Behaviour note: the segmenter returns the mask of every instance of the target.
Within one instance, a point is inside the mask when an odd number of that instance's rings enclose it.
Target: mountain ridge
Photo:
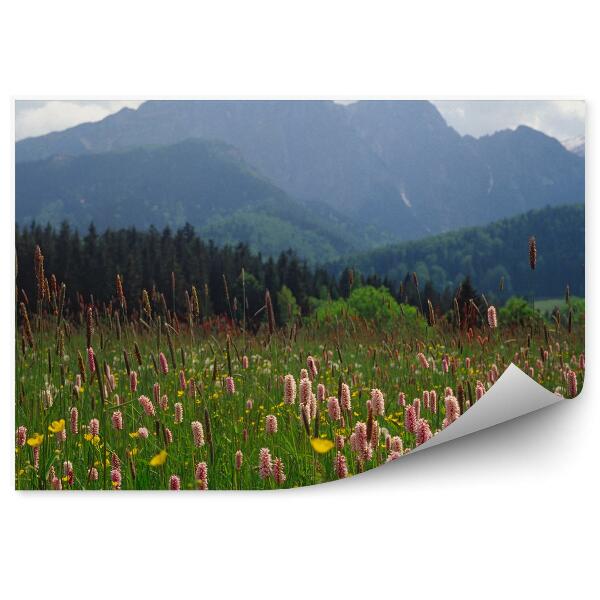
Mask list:
[[[221,141],[238,149],[245,161],[294,198],[302,202],[316,201],[327,204],[350,218],[399,239],[414,239],[464,226],[480,225],[533,208],[584,201],[584,160],[565,149],[558,141],[530,128],[522,127],[476,138],[461,135],[448,125],[434,104],[426,101],[360,101],[345,105],[323,101],[243,101],[146,101],[136,109],[123,109],[99,122],[79,125],[71,129],[21,141],[16,144],[17,163],[54,154],[85,154],[150,144],[169,145],[190,137]]]

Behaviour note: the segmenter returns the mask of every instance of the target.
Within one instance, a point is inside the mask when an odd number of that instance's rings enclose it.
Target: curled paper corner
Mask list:
[[[495,384],[468,410],[449,426],[438,433],[425,443],[415,448],[411,453],[417,452],[479,431],[519,417],[526,414],[552,405],[564,398],[548,390],[528,376],[512,362]]]

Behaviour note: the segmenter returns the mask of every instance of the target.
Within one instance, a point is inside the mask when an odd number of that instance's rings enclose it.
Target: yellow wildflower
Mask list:
[[[35,434],[27,440],[27,444],[31,447],[36,447],[40,446],[43,441],[45,435],[37,433],[33,433]]]
[[[311,438],[311,445],[316,452],[321,454],[325,453],[329,451],[334,447],[334,443],[330,440],[326,439]]]
[[[167,457],[167,453],[165,450],[161,450],[158,454],[153,457],[149,462],[150,466],[161,466],[165,464]]]
[[[65,427],[65,420],[63,419],[58,420],[60,421],[54,421],[48,426],[48,430],[53,433],[59,433],[63,431]]]

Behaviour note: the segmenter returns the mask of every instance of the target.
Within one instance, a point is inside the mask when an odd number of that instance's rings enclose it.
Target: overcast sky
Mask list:
[[[561,140],[585,135],[585,103],[581,101],[543,101],[531,100],[525,101],[451,100],[434,102],[448,123],[462,134],[469,134],[477,137],[507,128],[514,128],[520,124],[529,125]],[[137,100],[81,100],[18,100],[15,106],[15,132],[17,140],[65,129],[83,122],[97,121],[125,106],[136,108],[143,101]]]

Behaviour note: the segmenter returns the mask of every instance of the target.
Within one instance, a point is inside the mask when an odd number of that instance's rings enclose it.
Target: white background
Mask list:
[[[0,17],[1,152],[2,302],[0,429],[2,578],[0,588],[4,597],[174,597],[184,593],[198,597],[333,597],[588,598],[597,592],[599,477],[598,285],[591,270],[598,260],[598,210],[595,204],[597,113],[599,105],[597,19],[586,2],[415,2],[406,10],[401,2],[260,2],[86,2],[4,2]],[[588,101],[587,160],[588,323],[587,360],[589,367],[584,395],[522,419],[412,457],[347,482],[282,493],[137,494],[16,494],[13,489],[13,294],[12,97],[242,97],[583,98]]]

